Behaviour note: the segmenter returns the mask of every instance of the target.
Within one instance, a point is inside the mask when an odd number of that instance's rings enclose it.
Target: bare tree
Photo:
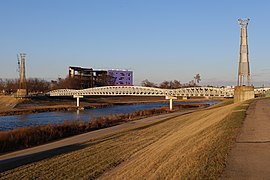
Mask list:
[[[170,89],[170,82],[165,80],[166,81],[164,81],[161,83],[160,83],[159,87],[165,89]]]
[[[5,92],[9,94],[15,93],[17,90],[19,86],[19,82],[18,79],[6,79],[5,82]]]
[[[47,81],[43,79],[35,78],[29,78],[26,83],[27,83],[28,92],[30,92],[41,93],[46,92],[50,90],[50,83]]]
[[[103,74],[97,78],[96,81],[96,85],[97,87],[104,86],[108,86],[113,84],[113,80],[114,80],[112,76],[107,74]]]
[[[191,80],[190,82],[189,80],[188,87],[192,87],[196,86],[195,80]]]
[[[185,83],[181,84],[180,81],[176,80],[170,81],[165,80],[162,82],[157,86],[157,85],[153,83],[148,81],[147,79],[143,81],[142,82],[142,86],[149,87],[158,87],[164,89],[176,89],[186,87],[192,87],[196,86],[196,82],[199,83],[201,81],[200,76],[201,75],[197,74],[196,75],[193,80],[192,80],[187,83]]]
[[[176,80],[173,81],[172,89],[177,89],[182,87],[182,83],[181,85],[180,81]]]
[[[194,81],[195,85],[199,84],[200,80],[201,82],[201,78],[200,74],[196,74],[194,78]]]
[[[51,87],[52,85],[51,89],[67,89],[65,88],[70,89],[81,89],[81,80],[79,78],[75,78],[67,77],[64,79],[60,78],[59,77],[57,81],[52,81],[51,83]]]
[[[4,80],[0,78],[0,94],[5,93],[5,84]]]
[[[155,83],[151,82],[147,79],[146,79],[142,81],[141,85],[145,87],[157,87],[157,85]]]
[[[161,88],[168,89],[175,89],[183,87],[182,86],[180,82],[181,81],[176,80],[172,81],[165,81],[167,80],[163,81],[164,82],[160,83],[159,87]]]
[[[0,89],[3,90],[5,85],[3,80],[4,79],[0,78]]]

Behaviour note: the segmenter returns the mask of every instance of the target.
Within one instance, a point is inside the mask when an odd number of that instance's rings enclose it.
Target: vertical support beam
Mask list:
[[[170,111],[174,110],[173,109],[173,99],[177,99],[177,97],[170,96],[166,96],[165,99],[169,99],[170,104],[169,105]]]
[[[77,98],[77,104],[76,104],[78,108],[79,106],[79,97],[75,97]]]
[[[173,99],[170,99],[170,112],[173,108]]]
[[[187,100],[189,98],[187,96],[183,96],[182,99],[183,100]]]
[[[72,96],[77,99],[77,101],[76,106],[79,107],[80,105],[80,103],[79,99],[82,98],[83,98],[83,96],[75,95]]]

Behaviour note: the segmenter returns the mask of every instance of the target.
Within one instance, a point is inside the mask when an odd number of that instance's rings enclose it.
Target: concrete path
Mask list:
[[[79,149],[84,147],[83,143],[95,139],[105,137],[121,132],[126,131],[137,128],[160,122],[185,114],[195,111],[196,110],[187,110],[185,111],[177,112],[173,113],[160,115],[129,122],[119,125],[111,127],[82,134],[67,138],[61,140],[46,144],[35,147],[13,152],[5,154],[0,156],[0,172],[17,167],[22,165],[54,156],[60,154],[65,153]]]
[[[247,112],[247,116],[244,122],[241,132],[236,141],[236,143],[229,155],[227,166],[221,178],[222,179],[270,179],[270,99],[264,99],[255,101],[251,104]]]

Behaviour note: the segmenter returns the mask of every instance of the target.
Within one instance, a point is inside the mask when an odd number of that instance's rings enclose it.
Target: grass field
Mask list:
[[[176,117],[157,119],[161,123],[156,123],[125,132],[117,133],[113,136],[96,139],[84,144],[84,148],[37,162],[26,165],[4,172],[0,174],[1,179],[31,179],[35,178],[40,179],[93,179],[97,178],[104,179],[178,179],[182,178],[189,179],[217,179],[221,173],[225,165],[226,158],[230,147],[234,141],[245,116],[245,110],[247,109],[249,102],[242,104],[232,104],[227,102],[225,104]]]

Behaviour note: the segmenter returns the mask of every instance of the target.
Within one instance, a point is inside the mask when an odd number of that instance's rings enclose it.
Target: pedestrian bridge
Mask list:
[[[79,108],[79,98],[82,98],[86,96],[163,96],[170,100],[170,108],[172,111],[172,103],[173,99],[177,99],[177,97],[220,97],[229,98],[234,96],[234,88],[225,88],[203,87],[194,87],[175,89],[163,89],[150,87],[132,86],[107,86],[103,87],[98,87],[79,90],[69,89],[61,89],[50,91],[49,94],[51,96],[72,96],[77,99],[77,105]],[[256,95],[262,94],[269,90],[270,88],[258,88],[254,90]]]
[[[181,97],[233,97],[235,91],[231,88],[225,88],[203,87],[194,87],[175,89],[163,89],[150,87],[132,86],[106,86],[104,87],[98,87],[79,90],[67,89],[61,89],[50,91],[49,94],[51,96],[158,96]]]

